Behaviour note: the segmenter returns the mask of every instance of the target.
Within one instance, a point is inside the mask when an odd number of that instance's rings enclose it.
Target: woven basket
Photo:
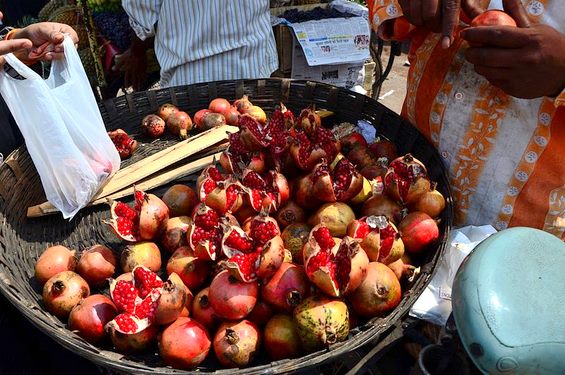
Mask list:
[[[395,113],[368,97],[329,85],[311,82],[272,79],[213,82],[131,94],[100,103],[100,109],[108,129],[123,128],[143,142],[148,141],[136,133],[143,115],[155,112],[162,103],[171,102],[190,113],[206,107],[211,99],[222,96],[230,101],[247,93],[253,102],[269,112],[281,101],[295,112],[310,104],[333,111],[336,123],[345,121],[354,123],[361,118],[375,124],[378,132],[394,141],[402,153],[410,152],[428,166],[431,178],[438,183],[438,188],[447,198],[448,205],[441,218],[441,241],[436,251],[426,253],[420,261],[422,272],[410,289],[405,290],[400,305],[385,318],[375,318],[352,331],[349,340],[297,359],[269,362],[263,354],[249,368],[238,370],[219,370],[211,355],[198,370],[229,374],[280,373],[305,369],[330,363],[370,342],[378,342],[392,326],[400,321],[428,283],[439,259],[446,247],[446,240],[453,218],[450,192],[441,159],[435,150],[417,130],[404,121]],[[67,329],[65,324],[42,308],[39,285],[33,277],[35,261],[46,246],[57,243],[81,250],[95,243],[103,243],[116,249],[120,249],[120,244],[101,221],[110,215],[106,206],[83,209],[70,223],[59,215],[27,220],[25,213],[28,206],[39,204],[45,200],[38,175],[26,150],[22,147],[10,155],[0,169],[0,290],[35,326],[68,349],[100,365],[122,372],[141,374],[183,373],[165,366],[155,353],[137,356],[125,356],[113,351],[109,345],[98,347],[89,344]],[[141,144],[130,163],[152,154],[173,143],[173,139],[165,139]]]

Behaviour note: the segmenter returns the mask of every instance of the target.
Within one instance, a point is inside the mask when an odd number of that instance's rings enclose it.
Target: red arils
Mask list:
[[[126,132],[121,129],[116,129],[118,130],[107,132],[110,138],[114,144],[122,160],[129,158],[133,153],[137,147],[138,144],[136,140],[130,138]]]
[[[146,297],[150,293],[152,289],[162,287],[164,282],[153,272],[146,268],[141,266],[136,266],[132,272],[133,276],[133,284],[137,290],[139,295],[142,299]]]
[[[404,244],[397,229],[391,221],[385,216],[368,216],[354,221],[350,223],[347,229],[347,235],[361,240],[360,244],[362,249],[366,252],[371,261],[378,261],[385,264],[391,263],[399,259],[404,253]]]
[[[130,313],[123,313],[116,316],[113,321],[109,322],[108,324],[115,327],[118,332],[129,334],[136,333],[142,330],[148,323],[138,318],[134,315]]]
[[[296,165],[303,170],[309,171],[322,159],[333,160],[336,156],[338,152],[337,146],[337,142],[331,131],[323,128],[317,128],[309,137],[303,132],[298,132],[295,136],[290,149],[291,154]]]
[[[227,236],[224,241],[224,246],[227,246],[236,250],[245,253],[250,253],[253,249],[253,241],[247,237],[245,233],[239,228],[236,227],[229,231]]]
[[[316,112],[314,107],[309,107],[302,110],[296,123],[297,127],[303,130],[306,134],[311,134],[317,130],[321,125],[321,118]]]
[[[122,280],[115,282],[114,280],[110,286],[110,291],[112,299],[119,311],[125,311],[123,312],[133,313],[135,309],[135,305],[141,301],[133,284],[133,282]]]
[[[317,228],[315,228],[311,231],[312,235],[318,244],[322,249],[332,249],[335,245],[335,241],[330,232],[328,228],[324,226],[320,226]]]
[[[361,190],[363,186],[363,179],[352,164],[346,159],[342,157],[331,171],[324,159],[315,167],[312,175],[314,194],[318,199],[328,202],[346,202],[355,197]]]
[[[418,200],[421,195],[429,191],[431,185],[427,175],[427,171],[424,165],[410,154],[407,154],[392,161],[389,166],[389,169],[385,176],[384,181],[386,191],[392,198],[405,204],[410,204]]]

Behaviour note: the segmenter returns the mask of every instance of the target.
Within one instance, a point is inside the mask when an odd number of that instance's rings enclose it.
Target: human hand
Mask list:
[[[147,59],[144,51],[142,53],[134,53],[131,48],[123,53],[115,56],[115,63],[113,70],[124,72],[124,87],[132,87],[134,91],[139,91],[146,78],[147,73]]]
[[[459,19],[461,10],[471,19],[485,11],[481,5],[479,0],[398,0],[405,16],[411,24],[427,28],[434,32],[443,34],[442,47],[449,48],[454,40],[455,29],[459,23]]]
[[[505,10],[517,21],[518,27],[504,26],[487,26],[467,28],[461,32],[461,36],[470,43],[480,45],[467,49],[465,57],[473,65],[476,72],[484,77],[493,85],[500,88],[509,95],[520,98],[535,98],[545,96],[557,96],[565,86],[565,36],[555,29],[546,25],[531,25],[519,0],[505,0],[504,4]]]
[[[15,33],[12,40],[21,39],[26,39],[32,42],[32,47],[19,52],[16,54],[23,62],[32,62],[39,59],[48,60],[59,59],[63,57],[63,47],[62,43],[64,39],[64,34],[68,34],[76,45],[79,41],[78,36],[73,28],[65,24],[50,22],[40,22],[26,27]]]

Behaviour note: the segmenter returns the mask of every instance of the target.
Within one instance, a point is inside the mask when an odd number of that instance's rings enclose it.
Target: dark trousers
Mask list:
[[[13,117],[10,112],[3,98],[0,95],[0,152],[5,158],[14,150],[23,144],[24,140]]]

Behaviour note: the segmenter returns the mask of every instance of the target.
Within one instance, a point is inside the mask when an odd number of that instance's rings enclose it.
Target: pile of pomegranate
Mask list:
[[[199,174],[195,188],[181,184],[173,185],[161,196],[136,190],[133,205],[118,201],[111,202],[111,217],[104,222],[125,242],[123,249],[112,250],[100,243],[84,251],[77,257],[74,251],[60,245],[49,247],[36,262],[35,277],[43,286],[43,305],[50,312],[68,323],[68,328],[92,344],[110,343],[121,354],[157,350],[165,364],[180,369],[192,369],[213,355],[223,367],[246,367],[263,352],[272,360],[298,357],[347,339],[351,329],[374,317],[384,317],[400,303],[403,289],[413,281],[418,269],[411,259],[436,248],[439,237],[438,218],[445,207],[445,199],[430,180],[425,166],[410,154],[398,155],[394,143],[379,137],[370,145],[349,123],[327,130],[314,108],[306,108],[297,116],[280,104],[269,118],[245,96],[232,104],[219,98],[194,116],[195,123],[204,130],[204,123],[221,121],[239,125],[240,131],[230,135],[230,144],[216,165],[210,165]],[[182,112],[167,104],[161,108],[159,117],[169,110],[169,117]]]

